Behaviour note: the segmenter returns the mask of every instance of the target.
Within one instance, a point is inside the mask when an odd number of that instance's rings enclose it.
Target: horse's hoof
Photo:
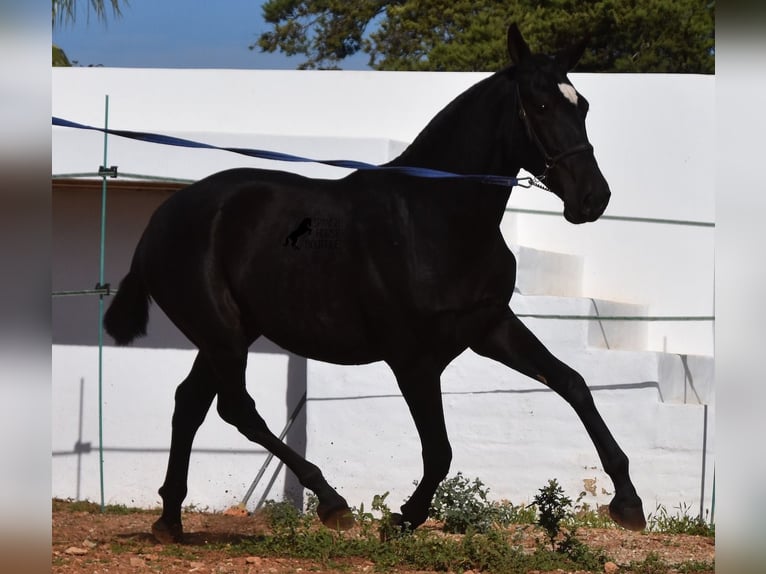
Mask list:
[[[168,544],[183,543],[183,530],[182,525],[180,522],[169,525],[164,522],[162,517],[153,523],[152,528],[152,534],[161,544]]]
[[[327,527],[335,530],[339,530],[343,531],[351,529],[355,525],[355,520],[350,510],[346,505],[332,509],[324,509],[321,504],[317,509],[317,513],[322,523]]]
[[[613,521],[625,529],[636,531],[641,531],[645,529],[646,525],[646,521],[643,510],[641,501],[639,499],[637,504],[626,505],[617,503],[615,498],[609,505],[609,514]]]

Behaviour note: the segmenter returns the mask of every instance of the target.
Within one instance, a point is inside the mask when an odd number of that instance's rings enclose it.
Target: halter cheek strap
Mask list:
[[[581,143],[552,156],[550,155],[534,130],[530,122],[522,102],[519,90],[517,84],[517,98],[519,109],[519,116],[524,124],[526,130],[529,137],[535,144],[543,156],[545,161],[545,168],[542,174],[535,176],[540,182],[544,181],[549,171],[555,167],[561,160],[572,155],[593,150],[593,146],[588,142]]]

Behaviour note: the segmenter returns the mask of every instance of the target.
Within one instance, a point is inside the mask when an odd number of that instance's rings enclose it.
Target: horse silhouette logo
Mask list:
[[[312,234],[312,219],[307,217],[308,218],[303,219],[296,229],[289,233],[285,239],[283,246],[291,245],[295,249],[300,249],[298,246],[298,241],[302,236]]]

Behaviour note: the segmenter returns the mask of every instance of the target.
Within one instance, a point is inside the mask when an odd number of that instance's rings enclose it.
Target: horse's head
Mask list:
[[[544,179],[547,187],[564,202],[564,217],[573,224],[594,221],[604,212],[610,197],[609,187],[598,166],[587,138],[585,119],[588,109],[588,102],[573,86],[567,77],[567,72],[571,70],[583,54],[585,41],[551,56],[532,54],[516,25],[512,24],[508,31],[508,50],[515,69],[519,115],[528,135],[530,152],[524,155],[524,169]]]

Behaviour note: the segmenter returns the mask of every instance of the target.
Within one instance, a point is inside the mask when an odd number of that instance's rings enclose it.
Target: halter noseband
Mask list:
[[[545,161],[545,168],[542,174],[534,176],[539,181],[543,183],[550,169],[554,168],[558,162],[567,157],[583,152],[592,151],[594,147],[588,142],[578,144],[554,156],[549,154],[534,130],[530,122],[521,99],[518,83],[516,86],[517,98],[519,109],[519,115],[524,124],[528,135],[535,144],[543,156]]]

